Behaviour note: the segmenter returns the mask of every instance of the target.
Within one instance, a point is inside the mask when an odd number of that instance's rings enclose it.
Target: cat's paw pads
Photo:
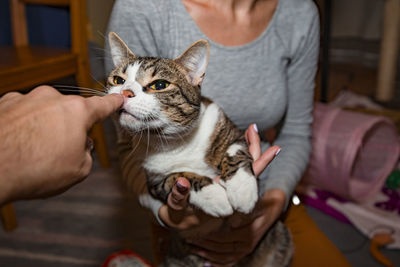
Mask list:
[[[250,213],[253,209],[258,199],[258,192],[257,181],[255,177],[247,171],[240,167],[235,174],[230,179],[225,182],[225,187],[227,192],[228,198],[234,210],[244,213]]]
[[[210,185],[205,186],[200,190],[196,191],[191,189],[189,202],[193,205],[201,209],[206,213],[215,217],[222,217],[230,215],[234,212],[229,201],[227,197],[225,189],[220,185],[215,183]]]

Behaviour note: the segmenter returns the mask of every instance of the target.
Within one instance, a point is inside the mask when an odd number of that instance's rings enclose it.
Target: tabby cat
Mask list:
[[[143,165],[147,175],[148,197],[158,199],[165,203],[177,178],[184,177],[191,183],[189,202],[193,206],[214,217],[226,217],[235,212],[247,214],[252,211],[258,198],[257,180],[252,169],[252,158],[243,134],[214,102],[201,96],[201,84],[205,74],[209,56],[209,45],[207,40],[198,40],[180,56],[173,60],[162,58],[135,56],[117,34],[110,32],[109,37],[111,55],[115,68],[110,74],[107,81],[108,93],[119,93],[125,95],[125,101],[119,113],[119,124],[130,132],[144,132],[148,134],[147,151]],[[271,229],[253,254],[262,256],[261,265],[258,260],[247,258],[246,262],[257,261],[255,266],[286,266],[291,258],[292,247],[289,232],[279,221]],[[179,253],[171,253],[177,256],[166,261],[166,266],[203,266],[200,260],[182,249]],[[219,182],[215,182],[212,178],[220,175]]]

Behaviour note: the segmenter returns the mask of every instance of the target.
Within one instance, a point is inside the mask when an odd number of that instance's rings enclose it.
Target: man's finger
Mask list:
[[[90,117],[89,122],[90,126],[94,124],[94,123],[98,121],[103,120],[121,107],[124,101],[122,95],[118,94],[110,94],[102,97],[96,96],[90,97],[85,99],[87,104],[89,117]]]

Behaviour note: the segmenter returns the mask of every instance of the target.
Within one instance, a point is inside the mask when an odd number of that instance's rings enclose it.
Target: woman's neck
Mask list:
[[[208,0],[194,0],[194,2],[197,2],[208,7],[226,14],[233,14],[234,17],[238,17],[251,15],[257,2],[260,2],[257,0],[222,0],[218,1]]]
[[[182,0],[187,10],[193,19],[206,36],[212,40],[223,45],[232,46],[242,45],[250,42],[257,38],[267,27],[271,19],[277,5],[278,0]]]

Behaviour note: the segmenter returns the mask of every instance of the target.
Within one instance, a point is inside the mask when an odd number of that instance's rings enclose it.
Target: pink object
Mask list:
[[[376,194],[382,187],[387,177],[394,168],[399,158],[400,148],[399,138],[396,129],[391,121],[383,117],[370,115],[339,109],[317,102],[314,107],[314,119],[312,131],[313,135],[312,144],[312,152],[309,166],[303,181],[347,199],[361,202]]]

